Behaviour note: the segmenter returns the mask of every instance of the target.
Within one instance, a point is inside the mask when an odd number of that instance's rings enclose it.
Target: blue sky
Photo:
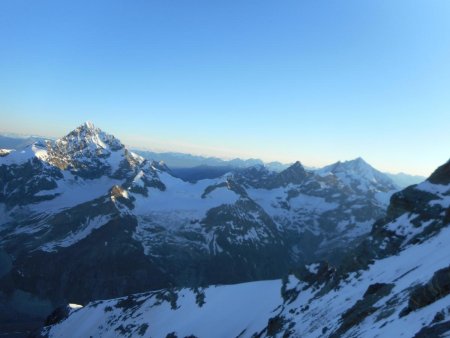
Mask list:
[[[180,151],[224,157],[251,157],[288,162],[299,160],[308,165],[320,165],[361,156],[377,168],[394,172],[400,171],[426,175],[449,158],[450,132],[450,2],[433,0],[259,1],[142,1],[37,1],[5,0],[0,2],[0,131],[53,136],[61,136],[86,120],[117,136],[126,144],[158,150]]]

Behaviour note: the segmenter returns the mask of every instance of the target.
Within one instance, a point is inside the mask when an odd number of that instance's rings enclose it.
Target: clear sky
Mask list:
[[[450,157],[450,0],[309,0],[281,1],[247,0],[179,0],[69,1],[1,0],[0,8],[0,131],[53,136],[61,136],[86,120],[117,136],[126,144],[158,150],[178,151],[227,157],[250,157],[287,162],[299,160],[305,164],[317,166],[361,156],[380,170],[427,175]]]

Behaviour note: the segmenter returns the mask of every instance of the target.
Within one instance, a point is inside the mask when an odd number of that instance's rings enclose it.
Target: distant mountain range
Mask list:
[[[22,149],[36,142],[41,141],[45,141],[45,138],[34,136],[25,136],[21,137],[14,135],[0,135],[0,148],[7,149]]]
[[[245,168],[256,165],[263,165],[270,170],[281,171],[289,167],[292,163],[288,164],[277,162],[270,162],[266,163],[259,159],[253,159],[243,160],[238,158],[231,160],[225,160],[214,157],[206,157],[174,152],[166,152],[162,153],[133,149],[133,151],[147,159],[151,159],[157,161],[162,161],[181,177],[189,180],[196,179],[217,177],[235,168]],[[426,177],[417,175],[412,175],[404,173],[395,174],[383,172],[389,177],[400,187],[406,187],[410,185],[419,183],[426,179]],[[313,170],[321,170],[318,168],[305,166],[306,169]]]
[[[160,153],[135,149],[131,149],[135,152],[145,158],[157,161],[162,161],[171,168],[192,168],[200,166],[215,167],[241,168],[245,168],[257,165],[263,165],[272,170],[280,171],[287,168],[291,164],[284,164],[280,162],[268,162],[266,163],[259,159],[249,159],[245,160],[237,158],[230,160],[225,160],[214,157],[206,157],[182,153],[172,152],[166,152]]]
[[[400,187],[405,188],[411,185],[417,184],[423,182],[426,178],[426,177],[418,175],[412,175],[404,173],[400,173],[394,174],[385,172],[385,174],[389,177]]]
[[[171,152],[155,152],[131,148],[132,151],[150,161],[163,162],[172,169],[172,173],[181,178],[190,181],[195,181],[210,178],[217,178],[233,170],[240,168],[246,168],[257,165],[264,165],[267,169],[279,172],[289,167],[292,163],[287,164],[279,162],[264,162],[259,159],[249,159],[245,160],[237,158],[230,160],[225,160],[215,157],[207,157],[183,153]],[[0,148],[11,149],[21,149],[38,141],[45,141],[45,138],[35,136],[23,137],[12,135],[5,136],[0,135]],[[402,188],[424,181],[426,177],[402,173],[394,174],[385,172],[386,175],[391,178],[396,185]],[[309,170],[321,170],[319,168],[304,166]]]

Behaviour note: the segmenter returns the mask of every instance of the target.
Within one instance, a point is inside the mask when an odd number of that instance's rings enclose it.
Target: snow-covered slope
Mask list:
[[[120,336],[183,337],[187,336],[204,337],[447,337],[450,332],[450,208],[450,161],[441,167],[426,181],[395,194],[392,199],[387,216],[374,224],[369,237],[358,247],[349,251],[342,263],[335,267],[323,262],[299,268],[283,280],[210,287],[202,289],[169,289],[110,300],[93,302],[60,318],[41,331],[42,336],[61,337],[69,332],[76,335],[113,337]]]
[[[187,289],[162,291],[132,296],[125,298],[91,303],[73,313],[65,320],[42,331],[50,337],[65,337],[69,331],[74,337],[93,336],[103,337],[136,336],[166,337],[172,332],[174,337],[185,337],[191,335],[198,337],[251,337],[255,335],[285,337],[414,337],[420,330],[434,332],[432,328],[443,322],[449,323],[450,291],[448,287],[450,280],[450,254],[447,249],[449,244],[450,233],[448,227],[436,236],[419,245],[407,248],[398,255],[379,260],[366,270],[356,271],[343,278],[330,290],[329,281],[310,283],[298,279],[293,275],[289,276],[288,281],[283,288],[282,281],[255,282],[228,286],[211,287],[194,291]],[[440,285],[444,290],[426,299],[427,283],[436,284],[443,273],[446,279]],[[421,298],[421,289],[424,294],[422,303],[415,305]],[[448,323],[444,332],[450,332]],[[430,333],[429,337],[440,337]]]
[[[167,337],[186,337],[190,336],[203,337],[237,337],[241,334],[255,333],[263,330],[267,323],[267,319],[277,313],[276,307],[283,302],[280,292],[281,280],[274,280],[224,286],[213,286],[205,288],[156,291],[108,301],[95,302],[82,309],[73,311],[67,320],[52,327],[48,333],[50,337],[66,337],[69,331],[72,337],[116,337],[120,336]]]

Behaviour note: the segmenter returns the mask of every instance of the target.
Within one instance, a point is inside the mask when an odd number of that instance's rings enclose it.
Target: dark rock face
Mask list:
[[[45,321],[45,326],[53,325],[62,321],[68,317],[70,313],[70,308],[67,306],[62,306],[57,308],[49,315]]]
[[[165,191],[166,187],[159,177],[157,171],[155,162],[150,163],[145,161],[138,166],[127,172],[115,177],[116,178],[121,177],[125,177],[127,181],[123,184],[123,188],[128,189],[130,192],[135,193],[148,197],[150,188],[155,188],[161,191]],[[141,185],[133,183],[133,180],[140,175]],[[129,163],[125,161],[124,163]]]
[[[132,229],[136,225],[135,220],[128,218],[114,219],[102,227],[93,231],[91,235],[71,246],[60,249],[56,252],[50,252],[38,251],[17,257],[10,275],[0,281],[0,285],[3,289],[9,283],[16,288],[21,289],[51,300],[56,304],[73,302],[83,304],[94,299],[108,298],[112,295],[125,295],[155,288],[160,288],[171,284],[162,268],[150,260],[144,254],[140,244],[131,238]]]
[[[439,313],[438,311],[433,319],[432,323],[437,323],[443,321],[445,318],[445,313],[444,311],[440,311]]]
[[[284,186],[288,184],[301,184],[308,175],[301,163],[297,161],[292,165],[283,171],[278,174],[273,181],[272,185],[273,187]]]
[[[389,219],[394,219],[399,216],[407,212],[410,213],[416,213],[421,214],[425,216],[429,219],[439,217],[439,208],[434,208],[429,205],[430,201],[436,198],[433,194],[420,190],[416,189],[416,186],[410,186],[403,190],[392,195],[390,204],[388,210],[387,214]]]
[[[5,203],[8,207],[18,205],[23,205],[31,203],[35,203],[53,198],[57,195],[46,195],[36,196],[36,193],[47,190],[51,190],[57,187],[57,181],[63,178],[61,171],[57,168],[49,166],[45,164],[36,158],[32,160],[24,163],[25,164],[8,166],[0,165],[0,203]]]
[[[408,307],[403,310],[400,315],[402,316],[406,315],[411,312],[428,305],[450,294],[450,267],[448,267],[443,269],[436,271],[430,281],[424,285],[416,287],[410,294],[409,302],[408,303]]]
[[[430,177],[428,179],[431,183],[436,184],[441,184],[446,185],[450,184],[450,161],[447,162],[434,171]]]
[[[251,186],[256,188],[273,189],[286,186],[289,184],[300,184],[304,182],[306,178],[310,177],[313,175],[305,171],[304,167],[298,161],[286,169],[278,173],[269,171],[263,167],[253,167],[238,171],[236,171],[234,175],[237,182],[246,186]]]
[[[293,270],[293,274],[299,279],[311,285],[315,284],[318,285],[330,282],[334,276],[336,272],[336,268],[328,264],[328,262],[323,261],[315,263],[316,267],[316,271],[312,272],[304,266]]]
[[[281,333],[284,329],[284,325],[286,324],[285,319],[281,316],[276,316],[269,319],[267,327],[267,336],[271,337],[275,337],[277,334]]]
[[[343,314],[342,313],[341,325],[336,332],[329,336],[338,338],[352,327],[359,324],[361,322],[368,316],[376,311],[378,309],[373,305],[379,300],[389,294],[394,286],[394,284],[377,283],[369,286],[364,295],[363,299],[359,300],[348,310]]]
[[[385,293],[389,290],[388,289],[393,287],[394,285],[383,283],[374,283],[376,284],[372,284],[369,286],[364,294],[363,298],[367,299],[368,298],[372,296],[381,295]]]
[[[428,326],[423,328],[418,332],[415,334],[413,338],[434,338],[445,337],[448,333],[450,330],[450,321],[446,321],[446,322]]]

